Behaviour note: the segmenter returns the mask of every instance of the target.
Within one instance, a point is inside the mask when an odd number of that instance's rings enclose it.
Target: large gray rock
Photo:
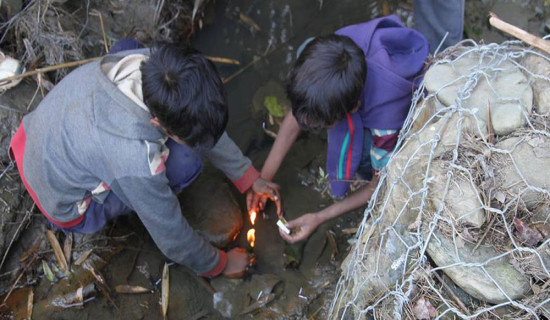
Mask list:
[[[548,59],[538,55],[532,54],[527,54],[521,61],[521,63],[526,69],[527,76],[532,78],[531,83],[534,93],[534,102],[537,113],[543,115],[550,113],[550,80],[548,77],[550,74],[550,62]],[[535,75],[541,75],[544,77],[535,77]]]
[[[478,228],[482,226],[486,220],[479,189],[474,185],[471,177],[466,176],[464,172],[457,170],[452,170],[447,161],[437,160],[431,163],[430,178],[430,186],[428,195],[436,210],[443,206],[442,214],[452,216],[457,222],[466,224]],[[448,191],[445,195],[446,184],[448,179],[452,179],[449,183]],[[446,177],[449,170],[453,173],[450,178]]]
[[[503,151],[491,158],[494,166],[499,168],[497,174],[498,184],[502,190],[510,199],[518,195],[530,210],[535,210],[547,202],[547,195],[550,188],[550,151],[550,139],[542,135],[529,135],[522,137],[513,137],[503,140],[496,144],[496,148]]]
[[[509,62],[503,62],[495,57],[486,55],[482,58],[478,52],[472,51],[452,61],[446,60],[431,67],[427,72],[424,79],[426,87],[429,93],[436,94],[438,99],[446,106],[456,105],[459,107],[474,110],[477,116],[486,122],[488,121],[488,105],[490,105],[493,129],[497,135],[505,135],[526,124],[526,117],[531,113],[533,102],[533,92],[526,77],[517,66]],[[460,101],[459,106],[456,101]]]
[[[523,275],[518,271],[503,257],[499,259],[488,262],[491,259],[500,254],[490,247],[480,247],[477,251],[473,252],[473,246],[469,244],[459,245],[453,243],[452,239],[435,232],[427,246],[427,251],[430,256],[438,267],[444,267],[442,270],[460,287],[469,294],[476,298],[487,302],[496,304],[508,301],[508,297],[513,300],[524,298],[531,290],[529,278]],[[468,266],[468,264],[481,264],[484,268],[477,266]]]
[[[220,172],[211,172],[207,170],[191,185],[178,195],[182,208],[183,214],[191,226],[211,243],[220,248],[225,247],[235,240],[243,225],[243,214],[240,207],[231,193],[231,187]]]

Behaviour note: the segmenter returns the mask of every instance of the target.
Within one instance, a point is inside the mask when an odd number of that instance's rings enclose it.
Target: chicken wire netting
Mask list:
[[[484,45],[468,40],[446,50],[432,60],[420,88],[414,94],[410,112],[401,133],[398,145],[380,178],[380,183],[366,211],[350,253],[342,265],[342,272],[329,313],[332,319],[432,319],[436,318],[489,319],[532,319],[550,316],[550,220],[550,133],[550,60],[548,56],[517,41]]]

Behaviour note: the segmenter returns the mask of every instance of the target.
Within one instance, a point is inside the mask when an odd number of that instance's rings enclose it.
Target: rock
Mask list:
[[[167,318],[172,319],[192,319],[196,318],[196,315],[202,314],[207,315],[212,308],[212,302],[210,293],[200,283],[195,274],[181,266],[174,266],[170,268],[170,295],[168,307]]]
[[[497,185],[501,187],[502,191],[510,195],[508,198],[514,198],[518,194],[529,210],[537,210],[546,203],[545,197],[548,193],[550,185],[550,171],[546,169],[550,167],[550,139],[542,135],[529,135],[522,137],[512,137],[501,141],[496,144],[496,148],[504,152],[493,156],[491,160],[494,167],[500,168],[497,173]]]
[[[8,149],[11,138],[17,129],[24,114],[33,110],[41,100],[40,96],[38,93],[33,101],[33,97],[37,89],[35,84],[23,80],[19,85],[8,90],[0,95],[0,163],[6,163],[9,161],[8,154]],[[29,110],[27,110],[27,106],[29,106]]]
[[[478,52],[473,50],[454,60],[441,60],[427,71],[424,80],[428,92],[436,94],[439,100],[446,106],[456,105],[458,101],[457,107],[469,109],[486,123],[488,119],[488,105],[490,104],[493,128],[497,135],[505,135],[526,124],[526,117],[531,113],[533,102],[533,92],[526,77],[517,66],[508,61],[504,62],[484,52]],[[481,58],[480,53],[486,54]]]
[[[232,194],[231,187],[219,171],[211,172],[207,169],[192,185],[184,189],[178,196],[182,207],[182,211],[189,224],[216,247],[223,248],[235,240],[243,225],[243,215],[241,209]]]
[[[269,313],[269,308],[262,307],[262,302],[270,303],[265,299],[270,296],[277,285],[281,283],[281,279],[275,275],[271,274],[253,274],[246,282],[241,279],[229,279],[222,277],[212,278],[211,285],[217,291],[213,296],[213,304],[215,309],[223,316],[227,318],[235,318],[246,313],[256,312],[254,317],[260,319],[267,318],[262,312]],[[241,294],[234,294],[238,292]]]
[[[503,257],[488,263],[487,261],[501,254],[490,247],[479,247],[477,251],[472,252],[474,246],[466,244],[457,248],[450,239],[436,231],[430,239],[427,248],[427,252],[438,267],[444,267],[442,270],[460,287],[469,294],[478,299],[491,303],[496,304],[508,301],[508,297],[513,300],[524,298],[531,290],[529,278],[523,275],[518,271]],[[484,270],[478,266],[467,266],[464,264],[483,264]],[[446,267],[454,264],[458,264],[451,267]]]
[[[263,122],[263,128],[265,133],[270,136],[275,138],[281,123],[284,117],[291,109],[291,104],[286,95],[285,89],[277,82],[273,80],[269,80],[266,84],[259,88],[254,94],[252,104],[252,113],[254,117]]]
[[[531,73],[543,76],[539,78],[533,78],[532,82],[532,86],[534,94],[534,102],[537,113],[543,115],[550,113],[550,81],[547,77],[550,73],[550,61],[546,58],[533,54],[528,54],[519,62]]]
[[[480,192],[471,179],[463,174],[464,172],[457,170],[452,170],[447,161],[437,160],[432,162],[430,174],[430,185],[428,195],[434,206],[434,210],[438,210],[443,205],[443,214],[450,215],[460,223],[464,223],[479,228],[484,224],[486,220],[482,202],[480,196]],[[449,171],[453,172],[447,194],[444,194],[448,180],[447,173]]]
[[[406,241],[408,246],[412,246],[416,239],[407,233],[407,225],[396,225],[385,230],[382,226],[374,226],[366,225],[361,240],[356,244],[361,249],[357,250],[352,249],[342,264],[342,274],[347,275],[344,286],[349,289],[341,293],[335,299],[337,309],[344,307],[347,302],[351,301],[358,306],[369,306],[384,292],[402,278],[413,258],[407,255],[407,248],[402,241]],[[363,268],[356,267],[359,260]],[[352,318],[360,318],[358,313]]]

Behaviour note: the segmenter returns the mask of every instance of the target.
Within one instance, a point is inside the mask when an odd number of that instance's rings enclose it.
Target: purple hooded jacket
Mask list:
[[[363,23],[348,26],[338,30],[335,34],[349,36],[364,52],[367,65],[367,75],[363,91],[360,97],[361,107],[357,112],[350,114],[328,131],[327,171],[331,182],[332,194],[338,197],[344,196],[348,189],[350,180],[354,178],[360,162],[363,150],[364,128],[377,129],[400,129],[408,113],[413,93],[420,82],[425,61],[429,52],[429,46],[424,36],[416,30],[405,27],[396,15],[379,18]]]

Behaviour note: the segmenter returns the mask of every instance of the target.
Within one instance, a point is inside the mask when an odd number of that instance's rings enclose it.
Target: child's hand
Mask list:
[[[247,267],[250,262],[250,256],[244,248],[236,247],[238,248],[234,248],[227,252],[227,264],[223,272],[223,275],[228,278],[239,278],[244,276],[246,272]]]
[[[266,202],[268,198],[276,203],[279,211],[280,203],[279,186],[272,182],[266,180],[262,178],[258,178],[252,186],[251,190],[248,191],[247,196],[247,207],[248,211],[253,210],[260,211],[264,209]]]
[[[311,234],[323,221],[318,214],[308,213],[296,219],[287,222],[286,226],[291,230],[291,234],[287,234],[283,231],[279,229],[279,233],[283,239],[290,243],[295,243],[307,239]]]

